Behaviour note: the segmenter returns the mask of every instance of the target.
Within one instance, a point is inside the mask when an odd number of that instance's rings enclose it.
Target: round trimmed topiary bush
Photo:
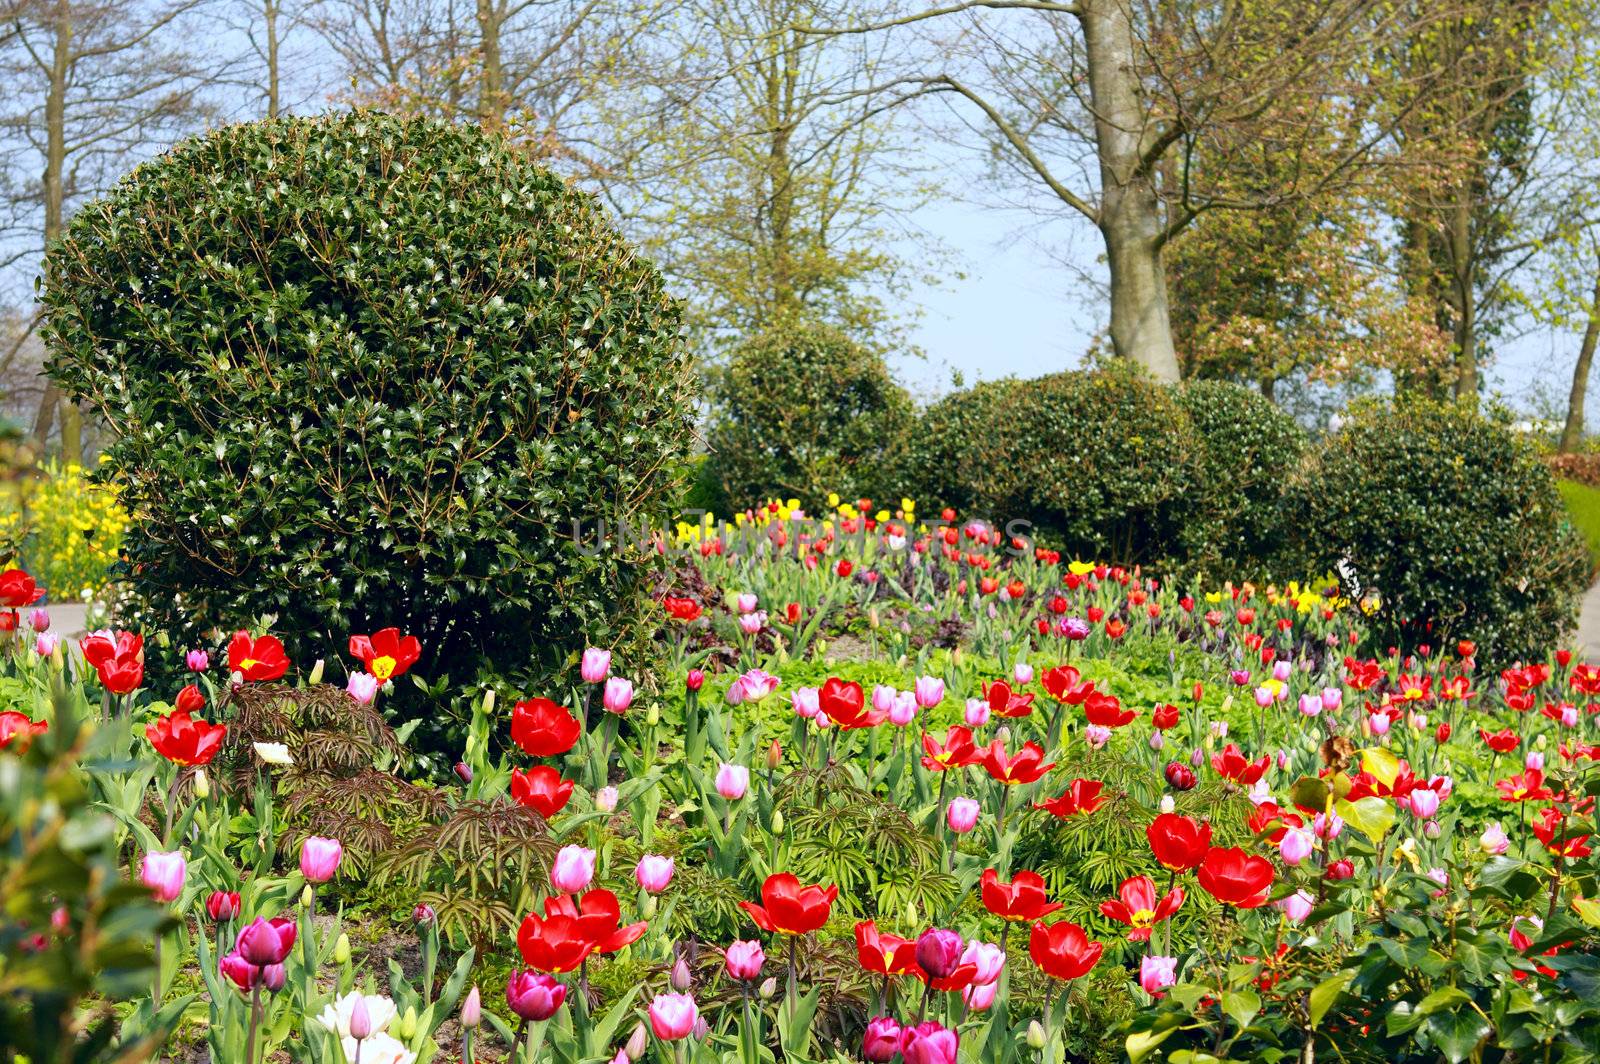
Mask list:
[[[1308,443],[1307,435],[1292,417],[1254,388],[1219,380],[1190,380],[1177,388],[1174,395],[1196,431],[1198,484],[1182,534],[1187,566],[1218,579],[1270,576],[1283,571],[1287,518],[1283,503],[1286,486],[1301,472]]]
[[[991,381],[941,399],[926,410],[914,440],[910,465],[917,490],[928,499],[997,522],[1001,527],[1018,518],[1081,557],[1154,565],[1172,560],[1180,549],[1180,532],[1197,475],[1198,445],[1190,421],[1171,390],[1130,368],[1114,367],[1095,371],[1070,371],[1036,379]]]
[[[788,320],[747,338],[733,350],[714,380],[706,472],[732,507],[743,509],[777,498],[798,498],[811,505],[834,491],[846,497],[901,495],[893,474],[916,418],[908,394],[892,377],[882,357],[831,325]]]
[[[1512,430],[1507,417],[1454,404],[1411,401],[1354,406],[1344,426],[1326,440],[1299,489],[1303,519],[1300,527],[1310,571],[1340,571],[1347,584],[1381,596],[1382,606],[1370,620],[1377,647],[1451,646],[1462,638],[1476,643],[1485,661],[1495,664],[1533,657],[1571,628],[1589,568],[1583,542],[1571,526],[1553,480],[1530,441]]]
[[[244,625],[269,614],[294,648],[341,645],[348,634],[396,624],[423,640],[425,672],[470,682],[483,668],[509,673],[559,661],[624,618],[646,554],[581,549],[573,522],[592,540],[598,523],[663,519],[692,434],[691,369],[680,336],[680,312],[657,271],[619,236],[595,202],[488,133],[437,121],[358,112],[234,125],[187,142],[133,172],[107,196],[82,208],[46,260],[43,294],[51,374],[115,430],[104,466],[133,517],[124,545],[132,568],[130,623],[168,632],[182,645],[214,626]]]

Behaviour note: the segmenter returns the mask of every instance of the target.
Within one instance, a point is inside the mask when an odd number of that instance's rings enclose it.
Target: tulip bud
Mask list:
[[[352,950],[348,934],[341,933],[336,941],[333,957],[336,964],[343,965],[350,962]]]
[[[408,1006],[404,1014],[399,1017],[396,1034],[401,1041],[408,1042],[414,1037],[419,1022],[417,1012],[414,1006]]]
[[[481,1023],[481,999],[478,987],[474,985],[466,996],[461,1009],[460,1018],[460,1025],[467,1028],[475,1028]]]
[[[314,894],[311,886],[308,882],[303,888],[300,898],[300,903],[303,908],[308,908],[312,905]]]
[[[766,766],[769,771],[774,771],[782,766],[783,755],[781,743],[775,738],[767,750],[766,761]]]
[[[643,1056],[649,1047],[649,1031],[642,1022],[635,1026],[624,1048],[632,1060]]]
[[[638,910],[641,918],[648,920],[655,916],[658,908],[658,900],[656,896],[647,894],[640,902],[638,906]]]
[[[646,724],[652,727],[660,723],[660,708],[659,704],[653,702],[647,711],[645,719]]]
[[[496,693],[494,689],[490,688],[485,691],[483,701],[483,711],[486,716],[492,715],[496,702]]]
[[[468,784],[472,782],[474,775],[472,768],[463,761],[459,761],[453,766],[453,771],[463,783]]]
[[[324,660],[319,658],[315,662],[307,678],[308,685],[313,686],[320,683],[324,672],[325,664]]]
[[[671,969],[670,982],[672,989],[680,993],[688,991],[693,986],[692,974],[686,960],[680,955]]]
[[[1170,794],[1164,794],[1161,799],[1159,805],[1159,811],[1162,813],[1171,813],[1175,811],[1175,802],[1173,798]]]
[[[761,998],[765,1000],[770,1000],[776,995],[778,987],[777,979],[774,977],[769,977],[761,983],[758,989],[758,993]]]
[[[688,671],[686,678],[686,687],[688,691],[698,692],[703,685],[705,679],[705,675],[703,671],[699,669],[692,669]]]
[[[197,768],[193,780],[193,787],[194,793],[197,798],[203,799],[208,797],[210,793],[209,780],[203,768]]]
[[[606,813],[613,813],[618,803],[619,795],[616,787],[607,785],[596,791],[594,797],[595,808],[599,811]]]
[[[772,816],[770,829],[772,834],[776,836],[783,834],[784,828],[784,818],[781,810],[775,810]]]
[[[1036,1050],[1043,1050],[1047,1043],[1047,1037],[1044,1026],[1036,1019],[1031,1021],[1026,1032],[1026,1042],[1029,1047]]]
[[[366,1003],[366,996],[358,993],[356,1001],[353,1007],[349,1023],[350,1036],[359,1042],[370,1036],[372,1032],[372,1022],[369,1008]]]

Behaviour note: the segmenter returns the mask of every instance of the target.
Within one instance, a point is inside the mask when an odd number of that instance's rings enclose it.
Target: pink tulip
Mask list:
[[[870,1020],[864,1033],[862,1052],[864,1059],[875,1064],[887,1064],[899,1053],[902,1033],[902,1027],[890,1016],[877,1016]]]
[[[1141,958],[1139,980],[1142,988],[1146,993],[1156,996],[1176,982],[1176,958],[1171,956],[1149,955]]]
[[[764,610],[752,613],[739,615],[738,622],[740,627],[744,634],[753,636],[759,633],[766,625],[767,615]]]
[[[978,985],[992,984],[998,980],[1004,968],[1006,957],[997,945],[974,939],[967,943],[961,958],[961,965],[973,964],[977,969],[972,982]]]
[[[652,1029],[656,1037],[664,1041],[676,1041],[687,1037],[694,1029],[699,1017],[697,1006],[692,996],[688,994],[662,994],[655,997],[649,1006],[648,1011]]]
[[[1534,750],[1527,753],[1524,760],[1524,768],[1531,770],[1543,771],[1545,764],[1545,756],[1543,752]]]
[[[966,701],[964,716],[965,723],[972,728],[979,728],[988,722],[990,715],[990,707],[987,701],[975,698],[970,698]]]
[[[51,618],[47,609],[39,608],[32,611],[30,615],[30,625],[36,633],[42,633],[48,630],[51,624]]]
[[[914,693],[918,706],[924,709],[933,708],[940,704],[944,698],[945,688],[943,680],[932,676],[922,676],[917,678],[914,688]]]
[[[1342,688],[1327,687],[1323,689],[1320,696],[1323,709],[1330,711],[1338,709],[1342,703]]]
[[[257,968],[283,964],[294,946],[298,934],[295,922],[286,918],[276,918],[269,920],[257,916],[254,921],[240,930],[236,938],[235,951],[245,962]]]
[[[796,714],[802,718],[811,719],[816,717],[820,710],[819,690],[814,687],[801,687],[791,693],[791,704]]]
[[[1018,685],[1027,685],[1033,681],[1035,672],[1033,666],[1025,662],[1018,661],[1013,667],[1013,680]]]
[[[591,647],[585,649],[580,660],[580,676],[584,682],[592,684],[602,683],[607,677],[611,661],[611,651]]]
[[[980,803],[971,798],[959,797],[951,800],[947,809],[947,822],[951,830],[959,835],[973,830],[977,822],[981,809]]]
[[[186,666],[188,670],[196,673],[205,672],[209,667],[209,654],[203,648],[187,651],[186,658]]]
[[[303,843],[300,858],[300,868],[305,879],[311,883],[324,883],[333,878],[339,868],[342,858],[342,844],[336,839],[318,836],[310,836]]]
[[[576,844],[570,844],[559,850],[551,869],[550,878],[552,886],[562,893],[577,894],[588,887],[594,876],[596,860],[595,851]]]
[[[1503,855],[1508,851],[1510,843],[1509,838],[1498,821],[1497,821],[1490,824],[1483,832],[1479,840],[1480,848],[1487,854],[1494,856]]]
[[[614,812],[618,803],[619,795],[616,787],[607,785],[601,788],[595,792],[594,799],[595,808],[599,811],[606,813]]]
[[[1409,796],[1410,811],[1417,817],[1421,819],[1427,819],[1435,815],[1439,809],[1440,803],[1439,795],[1433,790],[1426,788],[1416,788]]]
[[[959,1045],[957,1032],[945,1028],[935,1021],[926,1021],[913,1028],[907,1028],[902,1031],[900,1050],[905,1064],[956,1064]]]
[[[1390,729],[1391,723],[1389,716],[1383,712],[1378,714],[1369,714],[1368,723],[1371,733],[1376,736],[1386,735]]]
[[[749,593],[744,593],[737,596],[736,604],[739,613],[744,614],[748,614],[754,612],[758,604],[758,598],[755,594]]]
[[[1315,899],[1310,893],[1303,889],[1280,900],[1277,904],[1291,922],[1298,924],[1304,921],[1312,911]]]
[[[648,893],[655,894],[665,890],[671,882],[675,869],[675,860],[671,857],[647,854],[642,856],[635,869],[636,880],[641,888]]]
[[[1085,739],[1092,748],[1097,750],[1103,748],[1109,741],[1112,736],[1112,730],[1108,727],[1090,724],[1086,726],[1084,730]]]
[[[715,787],[719,795],[729,801],[740,800],[745,794],[749,785],[749,769],[742,765],[722,763],[715,777]]]
[[[605,680],[601,704],[606,711],[619,715],[624,714],[631,705],[634,695],[633,685],[631,681],[620,677],[611,677]]]
[[[998,990],[998,985],[994,983],[975,983],[965,987],[962,991],[963,1000],[969,1010],[975,1012],[985,1011],[992,1006],[996,998]]]
[[[36,636],[35,645],[35,651],[41,657],[50,657],[60,642],[60,638],[56,633],[46,632],[41,632]]]
[[[913,692],[899,692],[896,697],[888,715],[889,721],[895,725],[901,727],[909,726],[915,719],[918,709]]]
[[[871,698],[873,709],[879,713],[888,714],[894,707],[898,692],[894,687],[886,685],[876,685],[873,690]]]
[[[728,976],[737,981],[752,982],[759,979],[765,959],[761,942],[754,940],[732,942],[725,952],[725,966]]]
[[[1298,865],[1310,855],[1314,847],[1314,841],[1311,833],[1299,828],[1289,828],[1279,842],[1280,854],[1285,863],[1291,866]]]
[[[567,993],[567,987],[548,974],[527,970],[513,973],[508,981],[506,993],[508,1004],[513,1012],[525,1021],[540,1022],[550,1019],[561,1008]]]
[[[350,675],[347,682],[347,692],[358,704],[367,705],[371,703],[376,695],[379,685],[376,678],[364,672],[355,672]]]
[[[140,878],[143,885],[149,889],[159,903],[168,904],[176,900],[181,894],[185,885],[187,868],[185,859],[181,851],[162,852],[154,851],[145,854],[140,866]]]
[[[1298,707],[1301,714],[1307,717],[1317,717],[1325,707],[1321,698],[1315,693],[1305,693],[1298,698]]]

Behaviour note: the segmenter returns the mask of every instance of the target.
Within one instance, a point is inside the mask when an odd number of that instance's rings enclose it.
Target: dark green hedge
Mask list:
[[[1578,595],[1587,580],[1588,564],[1583,543],[1568,521],[1554,481],[1530,440],[1510,429],[1507,418],[1460,405],[1415,401],[1365,404],[1352,409],[1345,425],[1327,440],[1296,493],[1301,514],[1301,543],[1308,570],[1325,571],[1347,559],[1348,570],[1363,588],[1378,591],[1384,605],[1373,619],[1377,643],[1413,648],[1420,643],[1449,647],[1462,638],[1476,642],[1492,664],[1539,657],[1575,620]]]
[[[697,499],[714,500],[719,496],[739,510],[775,499],[821,500],[834,491],[845,497],[900,497],[894,475],[916,419],[909,396],[891,376],[882,356],[828,325],[789,320],[750,337],[736,347],[714,377],[706,472],[710,490],[695,494]]]
[[[235,125],[179,145],[79,211],[46,262],[44,290],[51,374],[116,430],[105,466],[135,517],[127,541],[137,615],[126,620],[192,642],[205,630],[274,614],[298,661],[338,653],[348,635],[394,623],[423,639],[423,671],[469,680],[481,667],[510,671],[556,662],[624,617],[644,568],[609,552],[592,558],[575,547],[572,522],[663,516],[692,433],[690,374],[676,306],[657,272],[618,236],[597,204],[492,135],[471,127],[362,112]]]
[[[1267,576],[1283,570],[1290,531],[1282,498],[1287,483],[1301,473],[1309,442],[1306,432],[1289,415],[1255,389],[1227,381],[1197,380],[1184,383],[1174,394],[1197,434],[1198,482],[1182,532],[1183,552],[1188,566],[1217,580]]]

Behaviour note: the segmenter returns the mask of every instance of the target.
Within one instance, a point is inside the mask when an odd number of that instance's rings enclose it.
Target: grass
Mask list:
[[[1558,488],[1565,502],[1570,519],[1586,541],[1590,557],[1592,570],[1600,571],[1600,488],[1591,487],[1574,481],[1561,479],[1557,481]]]

